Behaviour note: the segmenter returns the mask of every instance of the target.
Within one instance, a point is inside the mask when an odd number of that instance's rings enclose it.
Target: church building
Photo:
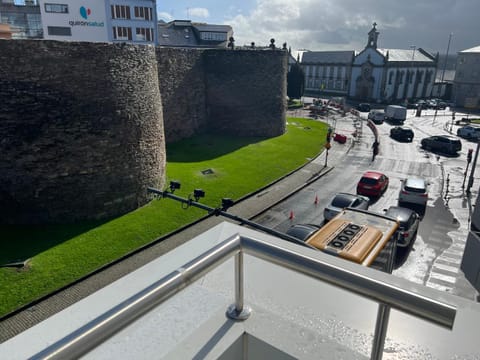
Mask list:
[[[305,83],[305,91],[313,94],[340,95],[338,89],[331,89],[326,85],[330,83],[315,76],[326,73],[319,70],[327,66],[331,69],[344,69],[341,74],[342,88],[344,95],[350,98],[370,102],[403,103],[414,99],[430,97],[435,80],[438,57],[430,54],[421,48],[417,48],[413,46],[409,49],[384,49],[378,47],[378,33],[375,22],[368,35],[367,45],[362,51],[351,56],[351,63],[346,63],[347,56],[345,51],[331,52],[304,52],[302,58],[302,64],[306,76]],[[328,54],[328,59],[334,59],[333,53],[337,53],[342,60],[337,63],[313,62],[312,60],[326,58],[323,54]],[[331,72],[333,76],[339,73]],[[329,82],[335,85],[336,81]]]

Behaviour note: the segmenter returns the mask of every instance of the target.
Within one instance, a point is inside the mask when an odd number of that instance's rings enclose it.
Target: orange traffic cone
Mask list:
[[[290,211],[289,219],[292,220],[294,219],[294,215],[293,211]]]
[[[314,203],[316,206],[318,203],[318,196],[316,193]]]

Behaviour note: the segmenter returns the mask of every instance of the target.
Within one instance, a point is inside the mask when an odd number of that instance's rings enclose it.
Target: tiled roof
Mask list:
[[[475,47],[461,51],[459,52],[462,53],[480,53],[480,46],[477,46]]]
[[[226,33],[228,37],[229,31],[231,34],[232,28],[228,25],[217,25],[198,23],[192,23],[188,20],[175,20],[168,23],[158,23],[158,30],[159,46],[166,46],[190,47],[213,46],[226,46],[226,41],[201,40],[199,36],[199,32],[209,32]]]
[[[208,24],[200,23],[202,24],[196,23],[192,23],[192,26],[196,28],[198,31],[203,32],[218,32],[227,33],[231,31],[233,31],[232,30],[231,26],[227,25],[220,25]]]
[[[404,61],[425,62],[433,62],[434,60],[423,53],[418,49],[414,50],[415,49],[376,49],[384,56],[386,56],[388,52],[388,58],[389,62],[400,62]]]
[[[158,31],[159,45],[170,46],[194,46],[198,45],[197,39],[194,33],[190,27],[164,26],[159,26]]]
[[[354,51],[307,51],[302,54],[301,63],[343,63],[348,64],[352,63],[352,60],[354,55]]]

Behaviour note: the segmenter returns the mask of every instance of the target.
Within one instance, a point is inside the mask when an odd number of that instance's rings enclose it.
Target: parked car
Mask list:
[[[306,241],[310,236],[318,230],[320,229],[320,226],[312,224],[294,224],[296,225],[292,225],[287,231],[286,234],[287,234],[298,239],[302,241]]]
[[[370,199],[364,196],[346,193],[337,193],[332,199],[330,203],[325,207],[324,212],[324,216],[325,220],[329,221],[344,209],[348,207],[366,210],[368,209]]]
[[[457,135],[464,138],[469,139],[474,139],[476,140],[480,138],[480,127],[476,127],[469,125],[467,125],[457,129]]]
[[[368,112],[372,109],[371,108],[370,104],[366,103],[360,103],[359,105],[358,103],[357,109],[358,111],[363,112]]]
[[[412,129],[408,127],[396,126],[398,127],[391,128],[390,131],[390,137],[399,141],[403,141],[412,142],[414,137],[414,133]]]
[[[333,140],[337,142],[342,144],[346,143],[347,139],[347,136],[342,134],[335,133],[334,138],[333,136]]]
[[[385,112],[382,110],[371,110],[368,115],[368,119],[372,120],[375,124],[381,124],[384,122],[385,118]]]
[[[426,100],[426,102],[427,108],[431,109],[435,109],[437,106],[438,100],[436,99],[430,99]]]
[[[385,215],[397,220],[399,224],[397,241],[397,246],[402,247],[408,247],[416,238],[420,221],[420,216],[414,211],[410,209],[402,207],[396,206],[391,206],[386,211]]]
[[[437,101],[436,109],[442,110],[446,109],[447,105],[448,107],[447,103],[443,102],[444,101],[439,101],[438,103]]]
[[[389,178],[384,174],[380,172],[374,171],[366,171],[362,176],[360,180],[357,185],[357,194],[376,197],[381,195],[387,188],[389,183]]]
[[[416,177],[412,177],[401,180],[402,183],[399,194],[398,202],[401,207],[404,203],[417,204],[425,207],[427,203],[428,199],[428,183],[425,179]]]
[[[385,110],[385,120],[390,122],[392,123],[403,124],[406,119],[407,113],[407,108],[403,106],[397,105],[388,105]]]
[[[462,150],[462,145],[460,140],[453,136],[447,135],[439,135],[435,136],[431,136],[421,140],[421,147],[429,151],[436,151],[444,153],[455,154]]]
[[[428,107],[428,105],[426,101],[424,100],[418,100],[415,104],[415,106],[417,109],[421,107],[423,109],[427,109]]]

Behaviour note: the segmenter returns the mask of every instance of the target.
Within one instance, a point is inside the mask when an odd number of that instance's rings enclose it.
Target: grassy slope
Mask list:
[[[185,211],[178,202],[168,199],[153,201],[137,210],[107,222],[52,226],[28,227],[0,226],[0,263],[31,258],[28,266],[20,270],[0,267],[0,316],[70,283],[108,263],[206,214],[203,210],[192,208]],[[167,181],[175,179],[182,183],[182,188],[175,193],[186,198],[196,187],[205,190],[207,196],[200,201],[213,207],[220,205],[221,198],[228,197],[236,200],[262,187],[304,164],[321,151],[327,128],[325,124],[310,120],[289,118],[287,126],[287,134],[271,139],[224,137],[205,135],[169,145],[167,151]],[[213,170],[212,174],[205,175],[201,172],[207,169]]]

